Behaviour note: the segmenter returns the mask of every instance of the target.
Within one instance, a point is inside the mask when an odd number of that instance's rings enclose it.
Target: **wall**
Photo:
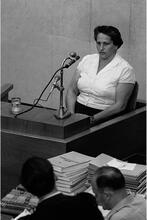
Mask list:
[[[124,40],[124,44],[119,53],[131,63],[135,69],[137,79],[140,86],[138,98],[145,99],[145,13],[145,0],[70,0],[1,0],[1,84],[10,82],[14,84],[14,89],[10,94],[10,98],[14,96],[20,96],[23,102],[33,103],[34,99],[39,97],[41,92],[49,81],[54,72],[60,67],[63,60],[71,51],[75,51],[79,54],[81,58],[86,54],[96,52],[95,45],[93,38],[93,29],[96,25],[109,24],[118,27]],[[41,104],[49,107],[58,108],[59,104],[59,92],[55,89],[47,102],[41,102]],[[72,65],[69,69],[64,71],[64,80],[65,94],[75,68],[78,63]],[[46,99],[49,93],[49,87],[41,98]]]

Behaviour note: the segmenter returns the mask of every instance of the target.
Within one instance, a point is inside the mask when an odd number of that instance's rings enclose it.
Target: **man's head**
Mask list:
[[[104,209],[108,209],[108,210],[113,208],[117,202],[122,199],[123,194],[125,194],[125,179],[123,175],[120,171],[119,169],[112,167],[106,166],[104,166],[97,169],[92,179],[92,187],[94,194],[95,194],[98,205],[104,206],[103,207]]]
[[[21,172],[20,180],[21,184],[25,187],[27,191],[39,197],[41,197],[51,192],[55,187],[55,180],[53,168],[50,162],[46,159],[38,157],[31,157],[23,164]]]

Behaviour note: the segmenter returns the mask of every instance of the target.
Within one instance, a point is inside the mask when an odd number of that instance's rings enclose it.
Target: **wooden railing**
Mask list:
[[[13,89],[13,84],[9,83],[7,83],[1,86],[1,101],[8,101],[9,92]]]

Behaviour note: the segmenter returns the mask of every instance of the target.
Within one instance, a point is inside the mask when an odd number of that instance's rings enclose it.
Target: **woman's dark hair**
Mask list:
[[[27,191],[39,197],[43,196],[48,193],[50,193],[53,189],[55,185],[55,181],[53,168],[50,162],[46,159],[38,157],[32,157],[28,159],[27,160],[24,164],[23,164],[21,172],[20,180],[21,184],[25,187]]]
[[[97,187],[101,190],[103,190],[105,188],[109,188],[115,191],[116,190],[117,190],[121,189],[125,187],[125,179],[123,175],[120,171],[120,170],[114,167],[107,166],[103,166],[103,167],[98,168],[95,174],[96,179],[95,177]]]
[[[94,32],[94,37],[95,41],[97,41],[97,37],[99,33],[102,33],[109,36],[113,42],[113,43],[116,47],[117,45],[119,49],[123,43],[123,41],[121,37],[121,35],[119,31],[116,27],[110,26],[106,26],[102,25],[104,26],[99,26],[95,27]]]

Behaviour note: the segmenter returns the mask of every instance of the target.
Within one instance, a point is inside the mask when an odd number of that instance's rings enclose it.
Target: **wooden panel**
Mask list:
[[[19,180],[20,170],[24,161],[28,158],[32,156],[39,156],[47,158],[61,154],[66,152],[65,144],[59,140],[54,139],[54,140],[46,138],[31,136],[24,136],[24,135],[12,132],[5,131],[3,130],[1,134],[1,166],[2,164],[1,170],[1,174],[2,184],[1,182],[2,189],[1,193],[3,197],[11,188],[16,186],[19,182]]]
[[[86,134],[88,135],[79,136],[79,138],[75,139],[68,143],[68,148],[69,146],[70,150],[75,150],[82,153],[83,152],[91,156],[96,156],[100,154],[101,153],[105,153],[115,157],[119,159],[122,159],[132,154],[132,153],[145,152],[146,146],[146,119],[145,121],[146,116],[145,107],[143,112],[138,110],[135,115],[131,113],[124,115],[126,116],[121,116],[116,119],[113,119],[100,125],[94,127],[90,129],[90,133]]]

